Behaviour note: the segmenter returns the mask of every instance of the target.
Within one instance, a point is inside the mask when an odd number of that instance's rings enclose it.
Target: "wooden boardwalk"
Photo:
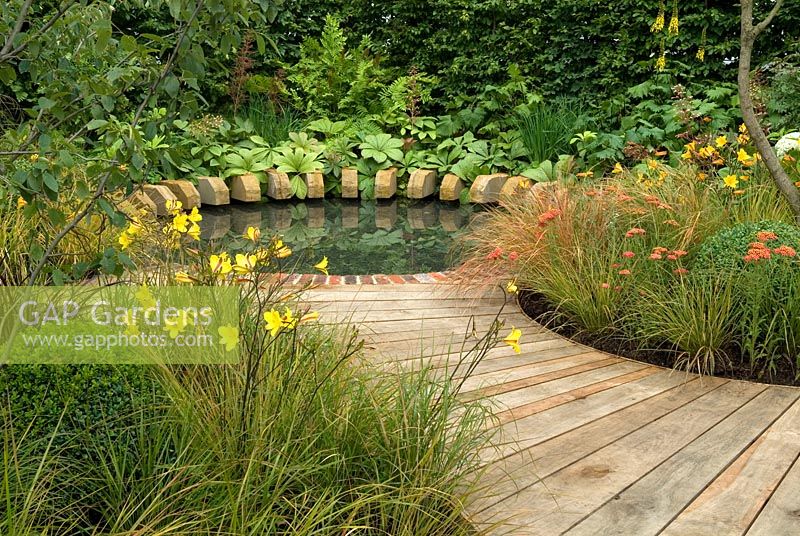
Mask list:
[[[506,322],[502,335],[513,325],[522,329],[521,355],[503,344],[491,350],[464,385],[465,397],[486,398],[496,404],[499,429],[499,446],[482,454],[488,469],[482,481],[491,483],[470,506],[473,523],[493,534],[567,535],[755,535],[761,536],[800,535],[800,389],[713,378],[699,378],[595,351],[557,336],[525,317],[515,303],[507,303],[500,318]],[[404,285],[345,285],[318,287],[305,295],[324,322],[352,321],[365,339],[370,358],[380,363],[413,366],[422,359],[442,369],[454,361],[464,341],[471,347],[476,338],[466,329],[472,316],[477,333],[485,332],[506,300],[500,290],[475,300],[459,295],[452,284],[408,284]]]

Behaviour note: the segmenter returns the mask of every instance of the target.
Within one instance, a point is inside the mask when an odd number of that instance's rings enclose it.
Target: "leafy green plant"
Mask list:
[[[227,166],[224,172],[223,176],[228,177],[249,174],[254,174],[262,183],[267,181],[266,175],[264,171],[272,167],[272,162],[273,156],[270,150],[266,148],[252,148],[234,147],[229,153],[225,154],[225,159]]]
[[[578,119],[577,115],[567,108],[566,102],[557,102],[553,104],[542,102],[533,107],[530,111],[524,111],[518,115],[516,126],[519,131],[530,162],[535,163],[554,159],[568,151],[570,136],[575,132]]]
[[[285,173],[290,174],[290,183],[293,195],[301,199],[305,199],[307,192],[307,185],[303,176],[304,174],[322,170],[324,166],[320,159],[321,155],[321,150],[315,151],[307,151],[300,147],[286,147],[282,149],[278,148],[279,154],[273,158],[273,164],[277,166],[277,170]]]

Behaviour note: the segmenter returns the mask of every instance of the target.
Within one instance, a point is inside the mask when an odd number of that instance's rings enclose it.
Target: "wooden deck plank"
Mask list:
[[[766,388],[757,385],[729,383],[693,401],[604,447],[485,511],[491,517],[481,517],[486,522],[493,522],[510,515],[514,518],[507,521],[521,530],[520,534],[560,534],[578,522],[733,413],[747,407],[745,414],[769,412],[767,405],[772,400],[766,397],[756,404],[748,404]]]
[[[473,505],[473,511],[490,506],[530,486],[602,448],[725,384],[726,380],[692,379],[687,382],[679,382],[674,376],[654,375],[633,384],[627,384],[533,416],[531,427],[543,431],[537,436],[531,437],[524,448],[518,448],[503,458],[493,461],[487,472],[487,478],[495,477],[497,484],[494,489],[496,495]]]
[[[795,403],[685,509],[661,532],[665,536],[697,536],[710,533],[718,535],[741,535],[746,532],[785,475],[800,455],[800,404]]]
[[[428,367],[435,376],[462,372],[453,369],[462,352],[471,350],[502,308],[502,333],[513,325],[523,330],[521,355],[501,344],[489,350],[463,385],[462,400],[483,399],[495,405],[500,441],[480,454],[486,467],[485,493],[468,506],[472,521],[492,534],[635,534],[699,535],[706,534],[800,535],[800,509],[797,505],[800,478],[800,390],[680,374],[599,352],[554,335],[522,314],[515,302],[496,287],[481,297],[458,285],[409,284],[405,285],[346,285],[322,287],[301,292],[308,307],[321,313],[323,323],[356,325],[365,344],[366,360],[375,367],[407,370]],[[475,332],[467,328],[470,318],[475,319]],[[506,525],[492,524],[509,518]]]
[[[570,530],[568,534],[575,536],[593,534],[657,534],[723,471],[738,457],[777,419],[796,401],[799,393],[793,389],[769,387],[749,403],[679,451],[633,485],[620,493]],[[721,534],[708,525],[708,533]]]

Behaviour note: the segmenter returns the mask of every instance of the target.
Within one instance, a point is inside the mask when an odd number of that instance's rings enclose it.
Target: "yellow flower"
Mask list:
[[[211,271],[220,277],[222,277],[231,272],[232,266],[227,253],[222,253],[219,255],[210,255],[209,262]]]
[[[276,244],[275,253],[276,258],[286,258],[292,254],[292,250],[287,246],[283,245],[282,241],[278,240]]]
[[[651,33],[657,33],[663,30],[665,22],[665,16],[663,11],[660,11],[655,20],[651,26]]]
[[[517,294],[518,292],[518,288],[516,284],[516,279],[513,280],[508,282],[506,286],[506,291],[511,294]]]
[[[716,150],[715,148],[709,145],[708,146],[702,147],[698,152],[701,157],[709,158],[715,155],[716,154]]]
[[[20,195],[17,200],[17,208],[20,209],[26,206],[28,204]]]
[[[195,240],[200,240],[200,235],[201,231],[200,227],[196,223],[192,223],[187,232],[187,235],[194,239]]]
[[[576,173],[576,176],[580,178],[589,178],[593,176],[593,171],[590,170],[588,171]]]
[[[178,335],[184,331],[186,327],[192,323],[187,311],[181,310],[176,318],[173,320],[165,318],[165,325],[162,329],[169,333],[170,338],[175,339]]]
[[[39,155],[37,154],[31,154],[29,158],[31,162],[37,162],[39,158]]]
[[[230,352],[239,344],[239,328],[232,326],[226,325],[218,327],[217,331],[220,337],[220,343],[225,346],[225,351]]]
[[[305,314],[300,318],[299,322],[300,324],[308,322],[315,321],[319,318],[319,313],[317,312],[312,312]]]
[[[614,166],[612,170],[613,175],[614,174],[618,174],[623,173],[623,169],[620,163],[618,161]]]
[[[197,207],[193,207],[193,208],[189,215],[187,216],[189,221],[193,223],[197,223],[201,221],[202,221],[203,217],[202,216],[199,212]]]
[[[715,143],[718,148],[722,148],[726,145],[728,141],[726,136],[722,135],[721,135],[715,139]]]
[[[755,157],[750,156],[743,148],[740,148],[737,153],[737,160],[745,166],[752,165],[755,161]]]
[[[746,134],[739,134],[737,137],[737,143],[740,145],[746,145],[749,141],[749,136]]]
[[[274,309],[263,313],[263,317],[267,326],[267,328],[270,332],[272,337],[276,336],[283,326],[283,320],[279,312]]]
[[[747,134],[749,132],[745,123],[741,123],[738,129],[739,132],[743,134]]]
[[[739,183],[738,178],[736,175],[729,175],[725,177],[724,176],[723,181],[726,187],[733,189],[737,187]]]
[[[156,306],[156,301],[146,285],[141,285],[139,289],[134,296],[137,300],[140,305],[144,308],[150,308]]]
[[[521,336],[521,330],[517,329],[512,326],[512,329],[508,336],[503,339],[503,342],[507,344],[513,348],[516,354],[521,352],[519,344],[519,340]]]
[[[123,173],[125,173],[126,172],[128,168],[126,164],[121,164],[118,166],[118,170]]]
[[[292,329],[297,325],[298,319],[293,317],[292,311],[288,308],[285,308],[283,318],[282,317],[283,326],[287,328]]]
[[[181,233],[185,233],[188,229],[187,224],[188,226],[188,216],[182,213],[178,213],[173,217],[172,226],[175,230]]]
[[[647,167],[651,169],[657,169],[658,165],[658,163],[656,160],[652,159],[648,159],[647,162]]]
[[[700,181],[704,181],[707,177],[707,174],[702,172],[699,172],[697,175],[697,179]]]
[[[677,35],[679,28],[679,22],[677,12],[674,12],[671,18],[668,28],[668,35]]]
[[[253,242],[258,242],[261,236],[261,232],[259,228],[253,226],[249,226],[246,231],[244,236]]]
[[[233,266],[233,270],[238,273],[245,274],[253,272],[255,269],[258,259],[257,255],[253,254],[249,255],[238,253],[235,257],[235,265]]]
[[[127,249],[133,242],[133,237],[124,230],[118,237],[118,242],[123,250]]]
[[[178,271],[180,272],[176,272],[174,277],[177,282],[184,283],[191,283],[195,280],[187,273],[182,271]]]
[[[517,185],[518,189],[529,189],[532,185],[533,184],[531,180],[527,179],[523,179]]]
[[[328,260],[327,256],[324,256],[322,260],[313,266],[315,268],[326,275],[329,275],[327,270],[328,264]]]
[[[182,210],[182,203],[177,200],[172,200],[170,199],[166,201],[165,205],[168,211],[172,212],[173,216]]]
[[[704,61],[705,53],[705,48],[701,46],[698,50],[696,54],[696,59],[702,62]]]
[[[664,54],[663,54],[659,56],[659,57],[656,61],[655,66],[655,70],[660,72],[664,70],[666,66],[666,59]]]

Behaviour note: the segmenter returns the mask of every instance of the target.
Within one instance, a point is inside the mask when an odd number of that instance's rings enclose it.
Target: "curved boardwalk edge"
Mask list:
[[[459,351],[474,342],[470,320],[478,333],[488,328],[502,306],[501,319],[523,330],[520,355],[505,346],[492,349],[464,385],[465,399],[486,399],[495,405],[500,433],[498,446],[481,454],[487,469],[482,481],[484,491],[468,506],[473,524],[493,534],[556,534],[691,535],[744,534],[761,535],[800,534],[800,510],[796,500],[800,487],[800,389],[688,375],[596,351],[556,335],[529,319],[497,289],[478,298],[460,294],[457,285],[406,282],[393,287],[370,284],[324,285],[305,291],[305,298],[329,324],[350,321],[358,326],[372,360],[380,366],[413,367],[425,362],[442,371],[454,362]]]

